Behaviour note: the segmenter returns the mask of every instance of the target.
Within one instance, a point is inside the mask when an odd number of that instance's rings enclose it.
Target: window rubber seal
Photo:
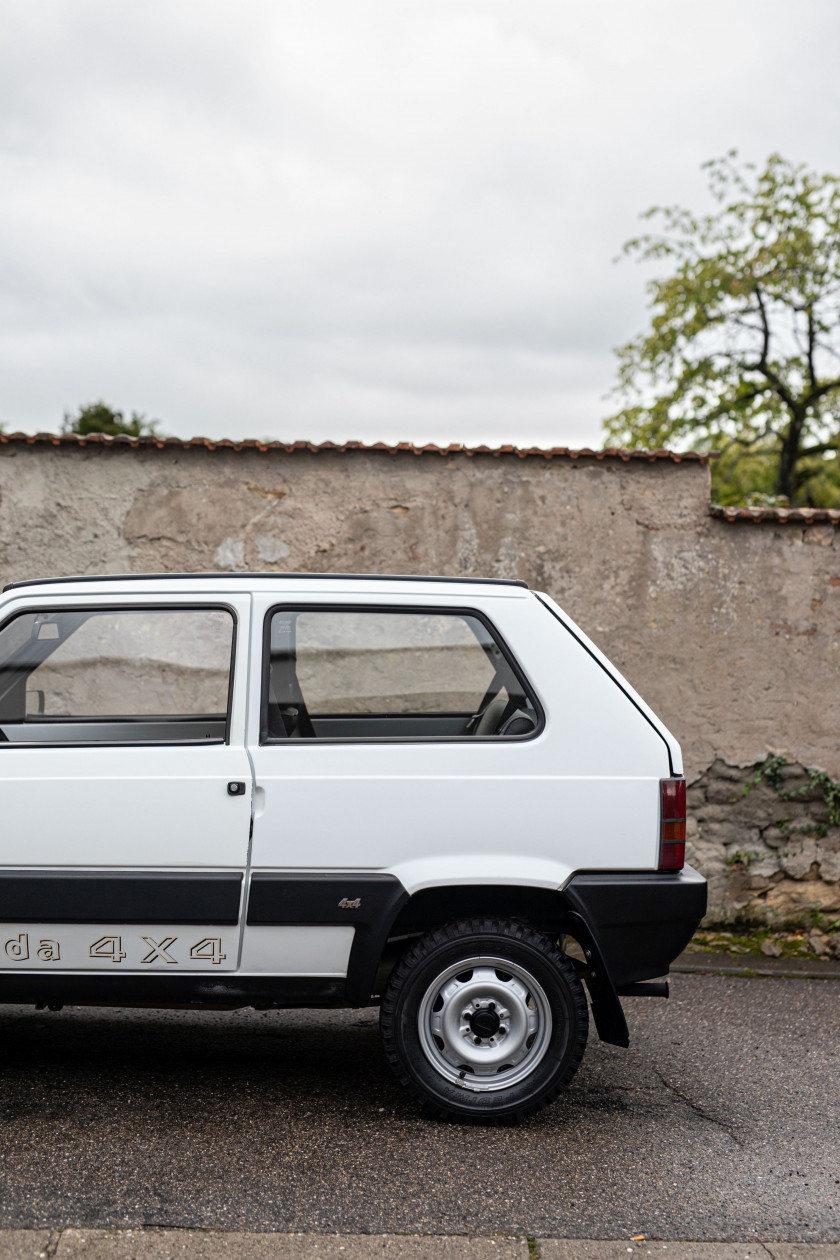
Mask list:
[[[96,605],[72,605],[60,604],[36,608],[21,607],[0,623],[0,632],[20,616],[41,612],[53,613],[74,612],[90,608],[91,614],[102,612],[159,611],[224,611],[232,617],[232,629],[224,739],[206,740],[156,740],[152,741],[132,740],[106,741],[53,741],[41,743],[20,741],[0,741],[0,748],[91,748],[148,746],[163,747],[224,745],[229,746],[231,742],[232,707],[239,625],[238,609],[222,600],[197,603],[161,603],[133,602]]]
[[[502,635],[483,611],[467,607],[443,607],[436,605],[399,605],[375,603],[362,603],[283,601],[265,610],[263,625],[263,654],[260,702],[260,746],[291,746],[342,745],[457,744],[484,743],[509,744],[529,742],[539,737],[545,729],[545,713],[536,690]],[[300,612],[362,612],[431,614],[470,617],[480,622],[490,634],[502,653],[514,676],[532,702],[537,718],[535,730],[521,735],[477,737],[469,734],[453,736],[427,736],[315,737],[272,737],[268,735],[268,708],[271,620],[274,614],[281,611]]]

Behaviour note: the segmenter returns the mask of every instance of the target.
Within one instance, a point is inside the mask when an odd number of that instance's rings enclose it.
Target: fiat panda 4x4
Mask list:
[[[434,1113],[457,1120],[518,1119],[548,1102],[569,1082],[583,1055],[589,1020],[585,984],[599,1037],[618,1046],[629,1042],[620,996],[663,991],[662,978],[706,910],[706,881],[684,863],[685,787],[677,741],[553,600],[515,581],[275,574],[64,578],[7,585],[0,600],[0,998],[9,1003],[284,1008],[379,1005],[384,1052],[401,1082]]]

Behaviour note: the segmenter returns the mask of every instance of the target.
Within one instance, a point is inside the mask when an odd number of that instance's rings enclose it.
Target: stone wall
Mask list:
[[[826,926],[840,918],[840,793],[831,777],[775,755],[753,765],[740,768],[717,758],[688,788],[688,859],[708,876],[715,921],[779,926],[811,923],[815,917]]]
[[[814,767],[840,779],[840,540],[835,519],[730,521],[709,514],[709,466],[701,460],[656,459],[479,452],[216,446],[204,444],[0,437],[0,575],[4,581],[66,573],[230,569],[427,573],[518,577],[553,595],[611,658],[681,740],[695,805],[694,838],[696,860],[713,878],[713,916],[785,918],[819,908],[838,913],[837,835],[799,800],[793,818],[803,857],[785,856],[774,829],[786,817],[768,781],[740,796],[767,756],[785,757],[800,777]],[[756,854],[743,864],[736,854]]]

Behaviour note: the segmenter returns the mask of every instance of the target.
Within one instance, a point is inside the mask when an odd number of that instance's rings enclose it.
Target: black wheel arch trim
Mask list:
[[[569,931],[583,947],[588,965],[581,971],[590,991],[594,1021],[601,1039],[612,1044],[629,1045],[629,1035],[618,992],[625,988],[668,974],[670,965],[691,939],[705,913],[707,904],[707,881],[689,865],[678,872],[580,872],[572,876],[561,891],[569,918]]]
[[[670,964],[689,942],[705,913],[707,905],[707,880],[689,865],[676,872],[626,871],[585,871],[574,874],[561,889],[561,894],[570,910],[588,925],[601,951],[606,969],[617,986],[645,981],[667,974]]]
[[[625,1048],[629,1046],[629,1031],[621,1002],[604,960],[598,941],[587,921],[577,912],[571,911],[569,917],[570,932],[584,949],[587,965],[578,969],[589,992],[593,1018],[600,1040]]]
[[[246,922],[250,926],[275,925],[349,925],[355,928],[348,964],[346,994],[349,1005],[358,1006],[370,1004],[378,967],[391,929],[401,909],[409,901],[409,894],[395,875],[369,872],[278,872],[255,872],[251,879]]]
[[[586,871],[574,873],[561,889],[497,885],[445,885],[422,889],[405,900],[392,923],[423,932],[463,913],[505,913],[505,900],[510,903],[508,915],[526,918],[544,930],[569,933],[581,944],[586,960],[578,969],[589,990],[594,1021],[600,1040],[622,1046],[629,1045],[629,1034],[618,990],[667,974],[671,963],[688,943],[706,911],[707,880],[689,866],[679,872],[631,871]],[[422,914],[415,913],[425,898],[429,904]],[[530,900],[534,913],[527,911]]]

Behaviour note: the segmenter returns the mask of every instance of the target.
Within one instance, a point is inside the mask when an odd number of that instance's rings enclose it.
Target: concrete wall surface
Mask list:
[[[32,439],[3,435],[0,444],[0,575],[4,581],[72,573],[222,570],[348,571],[517,577],[551,594],[609,656],[680,739],[698,808],[691,825],[695,860],[712,876],[715,918],[783,921],[820,907],[828,916],[840,914],[840,836],[830,783],[840,777],[840,514],[729,521],[709,513],[709,466],[703,460],[559,454],[436,451],[215,446],[175,442]],[[760,776],[769,755],[794,786]],[[763,791],[749,790],[757,775]]]

